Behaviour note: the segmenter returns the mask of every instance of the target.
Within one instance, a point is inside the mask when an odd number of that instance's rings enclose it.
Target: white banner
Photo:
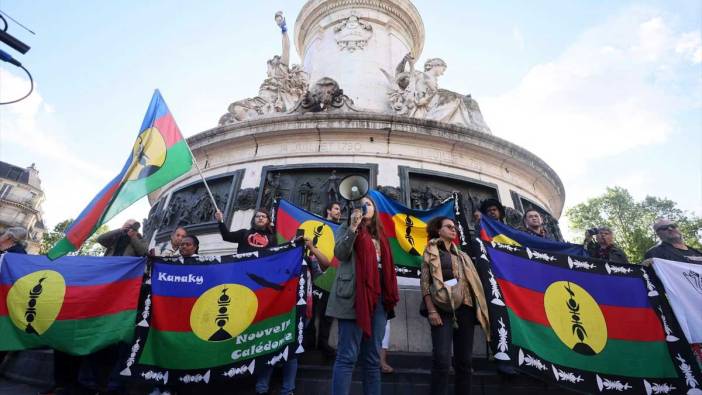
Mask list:
[[[702,343],[702,265],[653,258],[653,268],[663,284],[670,304],[683,331],[689,343]]]

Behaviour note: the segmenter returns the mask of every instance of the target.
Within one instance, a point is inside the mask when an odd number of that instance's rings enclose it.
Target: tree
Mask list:
[[[571,228],[580,232],[584,235],[586,229],[602,226],[608,226],[613,230],[616,242],[627,254],[631,262],[641,262],[646,251],[657,243],[657,238],[651,226],[657,217],[665,217],[677,223],[685,241],[689,245],[696,248],[702,247],[702,218],[677,208],[677,203],[668,199],[648,196],[640,202],[636,201],[626,189],[619,187],[607,188],[606,193],[598,197],[592,198],[567,210],[566,214],[569,220]]]
[[[65,231],[73,221],[73,219],[67,219],[57,224],[52,231],[46,232],[43,236],[40,250],[40,254],[44,255],[48,253],[51,248],[60,240],[65,237]],[[80,255],[99,256],[104,254],[105,250],[96,240],[98,236],[104,233],[108,230],[107,225],[102,225],[95,231],[77,251],[69,253],[69,255]]]

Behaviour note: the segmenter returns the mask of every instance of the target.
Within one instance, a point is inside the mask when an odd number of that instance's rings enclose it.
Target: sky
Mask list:
[[[682,208],[702,216],[702,2],[695,0],[643,1],[565,0],[438,1],[418,0],[413,2],[422,16],[427,40],[418,62],[440,56],[449,66],[439,81],[440,87],[471,95],[478,101],[485,119],[495,135],[515,143],[540,156],[559,174],[566,188],[566,209],[604,192],[607,187],[622,186],[639,199],[649,195],[673,199]],[[0,106],[0,160],[24,167],[36,162],[46,196],[43,215],[49,228],[67,218],[75,217],[107,182],[118,173],[129,154],[154,88],[160,89],[185,137],[214,128],[230,102],[255,95],[266,73],[266,61],[280,50],[280,37],[272,18],[276,10],[284,11],[291,31],[303,1],[173,1],[169,0],[92,2],[0,0],[0,9],[37,33],[32,35],[10,20],[8,32],[33,47],[25,56],[0,43],[0,47],[24,64],[34,76],[35,91],[28,99],[16,104]],[[21,97],[29,86],[22,70],[3,62],[0,66],[0,101]],[[108,223],[115,228],[128,217],[145,218],[149,203],[144,199]],[[293,51],[291,61],[299,64],[299,55]]]

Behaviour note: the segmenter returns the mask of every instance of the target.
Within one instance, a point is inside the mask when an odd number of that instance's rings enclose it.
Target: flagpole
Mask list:
[[[190,147],[185,137],[183,137],[183,139],[188,150],[190,154],[194,164],[202,180],[215,209],[215,211],[220,211],[215,200],[207,182],[204,176]]]

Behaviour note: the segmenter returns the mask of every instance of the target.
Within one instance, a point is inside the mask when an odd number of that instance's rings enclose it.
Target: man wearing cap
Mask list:
[[[481,202],[480,209],[474,213],[474,215],[476,222],[480,220],[481,215],[485,215],[495,220],[500,222],[504,222],[505,214],[505,210],[503,205],[497,200],[493,198],[489,198]]]
[[[682,235],[677,226],[678,225],[669,219],[659,218],[653,225],[654,230],[661,242],[647,251],[644,257],[645,259],[654,258],[659,258],[668,260],[693,263],[698,264],[702,264],[702,252],[687,245],[683,242]]]
[[[6,229],[4,233],[0,237],[0,255],[8,252],[24,254],[27,254],[23,242],[26,238],[27,232],[24,228],[20,227],[11,227]]]
[[[602,227],[591,229],[586,232],[585,247],[586,250],[591,257],[601,259],[620,264],[629,263],[628,259],[624,251],[622,250],[614,244],[614,239],[612,229],[603,225]],[[593,241],[593,235],[594,234],[595,238]]]

